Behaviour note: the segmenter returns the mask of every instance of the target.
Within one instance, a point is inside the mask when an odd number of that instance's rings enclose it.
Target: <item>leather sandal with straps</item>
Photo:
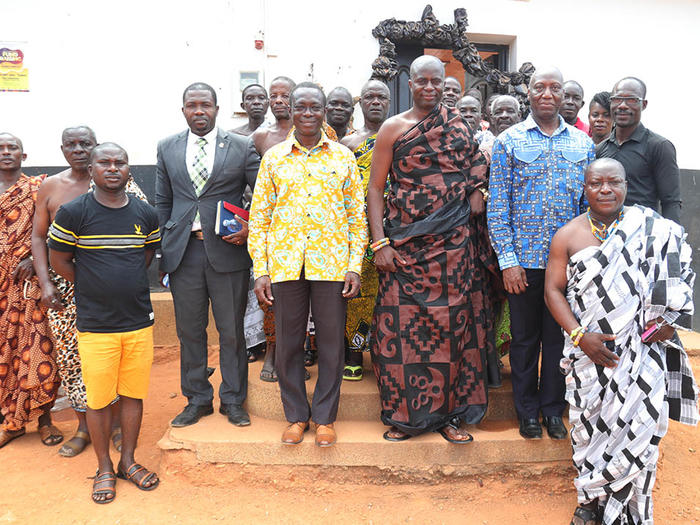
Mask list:
[[[124,471],[120,465],[117,470],[117,476],[118,478],[127,480],[137,486],[140,490],[147,491],[153,490],[158,486],[160,481],[155,472],[150,471],[138,463],[134,463]],[[145,472],[140,479],[136,479],[135,476],[141,472]],[[156,480],[152,484],[147,485],[148,481]]]
[[[110,503],[115,499],[116,495],[115,487],[116,485],[116,477],[114,472],[105,472],[100,474],[98,469],[94,478],[92,492],[92,499],[95,504],[105,504]],[[104,498],[98,499],[96,498],[100,496],[104,496]]]
[[[299,422],[291,423],[283,433],[281,440],[283,444],[288,445],[294,445],[298,444],[302,442],[304,438],[304,433],[309,429],[309,425],[308,421],[306,422]]]

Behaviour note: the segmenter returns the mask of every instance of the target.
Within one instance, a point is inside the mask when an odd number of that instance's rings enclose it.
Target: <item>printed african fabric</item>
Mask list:
[[[80,412],[85,412],[87,407],[86,390],[82,377],[81,361],[78,351],[76,325],[76,311],[73,284],[63,278],[50,269],[50,277],[61,296],[61,301],[64,306],[63,310],[48,309],[47,315],[54,345],[57,365],[62,387],[73,409]],[[146,196],[131,175],[125,188],[126,192],[143,201],[148,202]],[[89,191],[94,191],[94,181],[90,181]]]
[[[367,246],[362,263],[361,276],[361,289],[359,295],[348,301],[345,333],[349,352],[362,352],[368,349],[370,330],[378,286],[378,274],[373,262],[374,252]],[[363,141],[353,152],[356,159],[362,183],[363,190],[366,197],[370,173],[373,149],[376,138],[376,133]]]
[[[85,413],[87,406],[86,391],[82,376],[81,363],[77,345],[76,318],[76,311],[73,284],[68,281],[50,269],[49,274],[54,285],[61,295],[61,300],[64,310],[49,309],[47,313],[56,355],[56,360],[63,389],[73,409]]]
[[[559,115],[559,126],[551,136],[544,133],[530,114],[525,121],[515,124],[498,135],[493,146],[489,184],[490,194],[487,208],[488,226],[493,248],[497,252],[500,270],[518,266],[529,269],[546,269],[551,240],[556,231],[572,219],[585,211],[586,205],[583,193],[584,171],[595,158],[595,149],[590,137],[569,125]]]
[[[36,276],[23,282],[16,282],[12,274],[19,263],[31,255],[31,232],[36,196],[43,177],[28,177],[22,174],[18,181],[0,196],[0,214],[2,218],[0,234],[0,335],[0,411],[5,419],[5,427],[9,430],[20,430],[30,421],[40,416],[46,405],[54,401],[59,382],[46,311],[40,304],[41,293]]]
[[[251,268],[247,304],[244,319],[244,334],[247,348],[249,349],[265,341],[265,333],[263,328],[264,318],[263,312],[258,303],[254,290],[254,278],[252,269]]]
[[[653,524],[652,492],[659,455],[659,442],[666,432],[669,417],[691,426],[698,422],[697,389],[687,356],[677,336],[670,342],[646,344],[640,340],[647,322],[662,316],[676,328],[688,328],[693,310],[692,294],[695,275],[690,266],[691,252],[682,227],[645,207],[635,206],[626,209],[625,215],[614,234],[599,247],[589,247],[572,255],[567,268],[567,298],[574,314],[588,331],[615,334],[615,339],[608,347],[620,357],[616,368],[606,368],[596,365],[567,336],[561,365],[566,374],[566,397],[569,402],[574,464],[578,472],[575,482],[580,504],[597,498],[604,511],[603,523],[609,525],[614,523]]]
[[[309,149],[301,145],[294,136],[271,148],[263,156],[258,174],[250,212],[248,246],[256,278],[267,274],[273,283],[299,279],[303,267],[306,280],[338,281],[343,282],[348,271],[360,273],[368,236],[364,208],[364,198],[357,165],[351,152],[344,146],[330,140],[322,132],[319,142]]]
[[[490,242],[485,213],[477,216],[471,215],[469,222],[469,235],[468,239],[469,259],[474,262],[474,270],[466,291],[469,295],[468,299],[472,309],[472,317],[475,328],[478,348],[486,350],[486,361],[487,384],[493,386],[501,386],[500,357],[496,339],[496,322],[502,306],[506,299],[497,258]]]
[[[468,127],[456,111],[438,105],[429,115],[398,138],[394,145],[385,215],[385,232],[392,246],[407,263],[395,272],[379,272],[379,287],[372,328],[370,347],[382,404],[382,421],[412,435],[441,428],[457,416],[468,423],[477,423],[484,417],[487,405],[487,391],[485,387],[484,349],[478,347],[478,338],[469,291],[475,264],[469,245],[469,192],[486,181],[486,166]]]

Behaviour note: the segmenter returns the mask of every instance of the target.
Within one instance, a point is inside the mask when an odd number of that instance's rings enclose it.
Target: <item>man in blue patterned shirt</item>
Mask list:
[[[558,113],[563,100],[563,76],[557,68],[546,68],[537,70],[530,80],[528,96],[532,113],[526,120],[511,127],[497,137],[493,149],[490,179],[490,196],[487,213],[489,233],[498,258],[510,306],[512,339],[510,353],[514,400],[520,423],[520,434],[526,438],[539,438],[543,435],[538,416],[541,412],[550,437],[563,440],[567,434],[561,417],[565,407],[564,392],[564,377],[558,370],[563,348],[563,335],[544,303],[544,277],[551,239],[558,229],[585,210],[583,203],[583,185],[585,168],[595,159],[594,145],[586,134],[565,123]],[[540,347],[542,351],[541,371],[538,375]]]

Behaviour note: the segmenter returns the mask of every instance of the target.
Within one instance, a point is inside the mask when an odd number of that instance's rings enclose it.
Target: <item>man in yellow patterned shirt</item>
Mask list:
[[[260,303],[273,305],[277,338],[275,367],[278,375],[283,406],[289,425],[282,435],[282,442],[291,445],[301,443],[311,420],[316,424],[316,444],[323,447],[333,445],[337,439],[333,425],[337,415],[343,366],[346,299],[356,296],[359,291],[362,261],[368,238],[364,207],[364,194],[355,158],[348,148],[328,139],[322,129],[326,101],[323,91],[313,83],[305,82],[296,86],[289,97],[295,132],[290,138],[268,150],[262,159],[251,207],[248,244],[256,278],[255,291]],[[309,303],[315,320],[319,353],[318,376],[311,407],[307,401],[302,358]]]

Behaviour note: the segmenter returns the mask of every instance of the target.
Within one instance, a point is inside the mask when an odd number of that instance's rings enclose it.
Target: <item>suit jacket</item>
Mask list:
[[[252,264],[245,244],[239,246],[228,243],[215,234],[216,204],[220,199],[242,207],[242,197],[246,185],[254,186],[260,160],[251,138],[229,133],[219,129],[217,133],[216,150],[212,171],[200,195],[196,195],[185,160],[188,130],[159,141],[157,153],[156,188],[155,200],[161,232],[161,271],[168,273],[175,271],[180,263],[189,240],[193,221],[199,208],[205,252],[210,263],[216,272],[230,272],[248,269]]]

